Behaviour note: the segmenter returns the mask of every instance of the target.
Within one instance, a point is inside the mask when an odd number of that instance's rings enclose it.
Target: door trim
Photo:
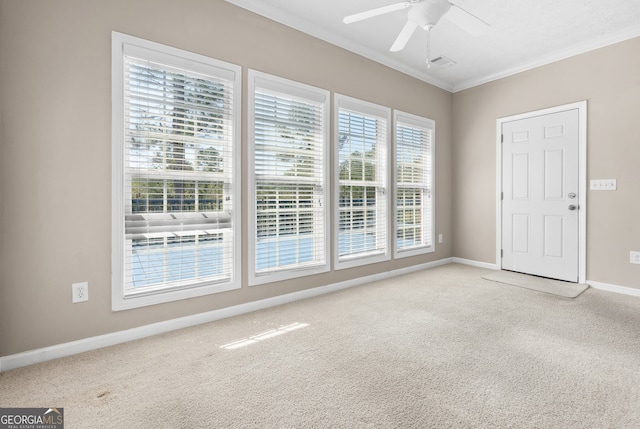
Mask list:
[[[578,266],[578,283],[586,283],[586,248],[587,176],[586,170],[587,164],[587,100],[577,102],[496,119],[496,126],[496,251],[496,269],[502,269],[502,259],[501,255],[502,245],[502,181],[503,177],[502,154],[502,127],[504,123],[518,120],[578,109],[579,113],[579,192],[578,204],[580,208],[579,213],[579,243]]]

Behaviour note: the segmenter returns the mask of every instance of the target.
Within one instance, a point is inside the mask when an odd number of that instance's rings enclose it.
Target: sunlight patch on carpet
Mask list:
[[[251,345],[256,344],[261,341],[275,337],[286,333],[292,331],[303,328],[310,325],[306,323],[299,323],[297,322],[292,324],[281,327],[271,330],[237,341],[236,341],[220,346],[220,348],[229,350],[233,350]]]

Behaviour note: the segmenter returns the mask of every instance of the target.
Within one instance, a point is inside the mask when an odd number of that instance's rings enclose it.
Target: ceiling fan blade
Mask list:
[[[378,8],[347,16],[343,20],[344,24],[348,24],[370,18],[398,10],[408,8],[412,3],[408,1],[404,1],[402,2],[396,3]]]
[[[490,25],[481,19],[462,8],[452,3],[452,7],[444,17],[446,19],[471,35],[477,37],[485,33],[490,27]]]
[[[393,44],[390,49],[391,52],[395,52],[400,51],[404,48],[415,30],[419,26],[415,22],[411,21],[407,21],[407,22],[401,31]]]

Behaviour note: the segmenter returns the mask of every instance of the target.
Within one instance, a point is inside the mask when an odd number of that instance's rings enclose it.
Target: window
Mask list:
[[[327,253],[328,195],[328,110],[329,95],[327,91],[250,70],[249,75],[250,98],[249,103],[249,171],[253,173],[249,185],[250,253],[251,272],[249,281],[252,285],[328,271]]]
[[[337,176],[335,192],[337,229],[336,234],[336,268],[343,268],[386,260],[390,259],[388,240],[389,223],[388,214],[388,169],[391,109],[337,94],[335,98],[336,131],[335,171]]]
[[[432,252],[434,251],[433,239],[434,233],[433,198],[433,162],[435,122],[428,119],[396,111],[395,115],[395,170],[396,182],[395,257],[400,257]]]
[[[239,159],[238,155],[241,71],[239,67],[176,49],[113,32],[113,307],[117,310],[142,306],[232,289],[240,286],[239,219]]]

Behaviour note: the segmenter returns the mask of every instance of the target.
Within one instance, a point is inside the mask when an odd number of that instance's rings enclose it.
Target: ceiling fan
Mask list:
[[[485,32],[489,27],[487,23],[479,18],[447,0],[410,0],[396,3],[347,16],[343,20],[345,25],[399,10],[409,8],[407,15],[407,22],[397,37],[390,49],[391,52],[402,51],[418,26],[428,32],[427,53],[427,64],[429,69],[431,65],[430,54],[430,32],[445,14],[447,19],[473,36],[478,36]]]

